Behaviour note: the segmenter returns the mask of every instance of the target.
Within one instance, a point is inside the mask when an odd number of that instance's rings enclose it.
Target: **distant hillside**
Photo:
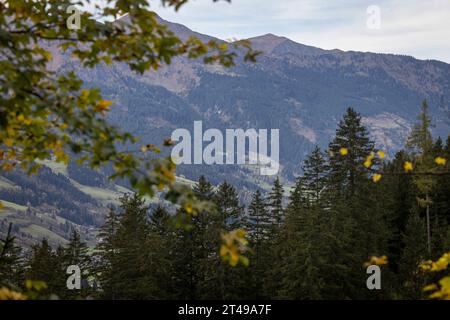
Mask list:
[[[194,120],[202,120],[205,128],[217,128],[223,130],[227,128],[279,128],[280,132],[282,176],[291,182],[299,171],[302,161],[316,143],[324,149],[335,131],[336,125],[347,107],[352,106],[364,116],[364,122],[379,145],[391,154],[401,147],[417,115],[421,102],[425,99],[429,100],[435,135],[446,136],[450,130],[450,65],[439,61],[422,61],[407,56],[326,50],[300,44],[283,37],[270,34],[250,39],[255,48],[263,51],[256,64],[239,62],[235,68],[227,69],[217,66],[206,66],[200,61],[194,61],[183,58],[175,59],[172,64],[156,72],[140,76],[133,73],[124,65],[100,66],[92,70],[83,70],[80,74],[88,85],[101,88],[106,95],[116,102],[109,119],[124,129],[142,137],[142,141],[159,144],[177,128],[192,129]],[[202,173],[207,174],[216,184],[225,179],[252,190],[266,182],[267,178],[255,176],[251,169],[233,166],[180,166],[179,173],[195,180]],[[196,33],[181,25],[163,21],[174,32],[184,39],[193,34],[207,41],[211,37]],[[81,71],[77,62],[69,59],[56,58],[55,68],[62,71],[73,69]],[[129,18],[125,18],[116,23],[126,23]]]

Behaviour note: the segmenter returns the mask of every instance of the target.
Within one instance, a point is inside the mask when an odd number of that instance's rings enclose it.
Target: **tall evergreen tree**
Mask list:
[[[215,195],[214,200],[217,206],[218,213],[222,222],[223,229],[229,231],[241,227],[243,222],[244,216],[243,214],[244,210],[240,203],[238,195],[235,189],[230,183],[224,182],[219,187]]]
[[[59,295],[64,294],[66,288],[65,273],[61,265],[62,254],[56,254],[45,238],[39,244],[35,244],[31,249],[31,255],[28,262],[28,266],[25,278],[31,280],[43,281],[47,284],[48,292],[50,293]],[[61,248],[60,253],[63,252]]]
[[[89,278],[92,274],[92,269],[91,258],[88,252],[88,248],[86,243],[82,241],[79,233],[74,229],[73,229],[68,243],[57,256],[60,256],[62,267],[63,270],[67,270],[68,266],[77,266],[80,268],[82,280],[81,281],[82,286],[81,290],[65,290],[63,298],[68,299],[66,298],[87,297],[92,291],[90,287]]]
[[[418,197],[420,207],[424,208],[427,228],[427,245],[429,256],[432,252],[431,235],[431,224],[430,207],[432,204],[431,194],[436,181],[433,176],[424,173],[430,172],[434,166],[433,149],[433,140],[430,129],[431,127],[431,119],[429,115],[429,108],[426,100],[424,101],[418,118],[419,122],[414,127],[408,138],[406,146],[414,158],[416,175],[414,177],[414,181],[420,193]]]
[[[319,201],[321,193],[323,192],[327,182],[327,166],[325,158],[323,154],[317,145],[312,152],[307,158],[304,162],[303,168],[303,174],[305,186],[312,194],[312,199],[315,204]]]
[[[270,213],[272,223],[276,228],[280,227],[283,221],[284,217],[283,198],[284,192],[283,187],[278,176],[275,180],[271,191],[268,196],[267,202]]]
[[[403,244],[404,248],[399,267],[399,279],[401,283],[401,289],[400,293],[403,299],[419,299],[423,297],[423,293],[422,289],[425,285],[425,281],[419,271],[419,264],[428,257],[427,248],[426,225],[423,219],[419,216],[417,212],[413,212],[409,218],[403,238]]]
[[[364,162],[368,155],[373,151],[374,143],[369,139],[367,129],[361,124],[361,115],[351,108],[348,108],[346,113],[341,121],[339,122],[335,137],[329,145],[330,157],[330,189],[346,199],[350,199],[360,191],[361,184],[367,180],[367,172],[364,167]]]
[[[115,258],[116,262],[113,272],[117,275],[116,280],[116,284],[120,289],[120,296],[117,298],[126,299],[142,299],[151,298],[151,293],[154,289],[154,283],[150,282],[151,271],[148,267],[148,261],[150,253],[148,250],[148,244],[149,226],[147,217],[148,209],[143,199],[136,194],[134,195],[125,195],[121,200],[121,208],[123,212],[120,217],[119,224],[114,242],[116,254]]]
[[[175,250],[174,243],[175,236],[174,227],[169,212],[161,206],[157,206],[153,211],[150,218],[149,235],[147,249],[150,255],[148,260],[146,268],[151,274],[149,275],[153,290],[149,293],[152,299],[173,299],[177,298],[176,292],[177,288],[173,281],[174,277],[173,255]]]
[[[13,286],[17,287],[22,285],[24,279],[23,275],[25,266],[21,248],[15,245],[14,241],[15,239],[12,235],[12,223],[10,223],[8,229],[7,233],[4,239],[0,239],[0,285],[6,285],[10,287]]]
[[[416,189],[413,183],[411,175],[407,174],[403,174],[404,168],[404,163],[411,160],[409,156],[403,151],[401,151],[396,154],[394,159],[384,167],[386,174],[383,180],[384,183],[379,186],[384,195],[382,201],[386,210],[389,214],[387,222],[390,226],[389,245],[388,253],[390,262],[389,266],[394,272],[398,272],[398,266],[403,250],[403,236],[416,199]]]
[[[263,293],[264,283],[267,278],[267,273],[269,266],[270,260],[269,251],[270,253],[269,242],[269,237],[273,236],[273,232],[271,216],[266,207],[266,205],[260,191],[258,189],[253,195],[251,202],[248,209],[247,229],[249,236],[250,242],[253,252],[251,256],[251,260],[252,290],[254,294],[254,298],[259,299],[263,298]]]
[[[98,241],[96,248],[96,253],[94,259],[94,271],[101,287],[101,297],[107,299],[115,299],[119,297],[119,288],[117,284],[117,275],[114,271],[118,269],[116,265],[117,261],[116,257],[117,255],[115,240],[116,242],[116,236],[119,225],[119,217],[111,207],[104,223],[97,236]]]
[[[215,249],[208,259],[208,265],[205,277],[210,289],[210,299],[240,299],[245,298],[248,293],[248,283],[245,269],[241,266],[234,268],[223,262],[219,255],[217,250],[220,246],[222,232],[227,231],[234,230],[245,226],[244,208],[241,204],[237,193],[234,187],[225,181],[219,187],[213,198],[217,208],[217,214],[208,232],[210,239],[215,239],[216,243]]]

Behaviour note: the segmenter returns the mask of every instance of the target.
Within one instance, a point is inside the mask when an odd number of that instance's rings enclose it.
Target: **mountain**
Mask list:
[[[325,148],[346,108],[353,107],[363,115],[364,120],[377,144],[391,155],[402,146],[424,99],[428,100],[435,127],[434,134],[445,136],[450,132],[450,64],[431,60],[423,61],[407,56],[321,49],[297,43],[284,37],[268,34],[250,39],[255,49],[263,51],[256,64],[239,61],[235,67],[228,69],[215,65],[206,66],[200,61],[179,58],[155,73],[149,73],[142,76],[132,73],[125,65],[117,64],[112,67],[100,66],[91,70],[85,70],[80,74],[89,85],[100,87],[117,104],[109,118],[124,129],[142,137],[145,142],[159,143],[177,128],[186,128],[192,131],[194,120],[202,120],[204,128],[216,128],[222,130],[229,128],[275,128],[280,129],[280,160],[282,168],[281,175],[291,181],[300,170],[300,163],[316,143]],[[251,188],[267,179],[253,174],[250,168],[231,166],[180,166],[179,172],[190,178],[197,179],[200,173],[206,173],[218,182],[227,179]],[[161,20],[175,33],[184,39],[191,35],[197,36],[206,41],[212,37],[199,34],[181,25]],[[76,62],[69,59],[58,67],[62,70],[80,69]]]
[[[88,86],[99,87],[105,96],[115,102],[108,118],[124,130],[141,137],[141,143],[161,144],[176,128],[185,128],[193,132],[193,121],[202,120],[204,129],[217,128],[223,132],[228,128],[280,129],[280,176],[289,184],[300,171],[302,161],[316,144],[325,149],[335,132],[337,123],[349,106],[360,112],[376,143],[391,155],[402,146],[416,118],[422,101],[428,99],[434,124],[433,133],[445,137],[450,133],[450,65],[443,62],[418,60],[408,56],[322,49],[297,43],[287,38],[268,34],[250,39],[254,48],[263,51],[256,63],[245,63],[239,58],[235,67],[227,69],[217,65],[204,65],[201,61],[178,58],[158,71],[140,75],[133,73],[125,64],[100,65],[93,69],[83,69],[78,62],[52,47],[53,59],[51,67],[59,72],[75,69]],[[52,170],[43,172],[40,177],[30,179],[16,174],[0,179],[0,195],[10,202],[10,207],[19,223],[25,219],[20,215],[30,206],[20,197],[29,194],[36,202],[34,206],[41,212],[52,212],[60,204],[66,212],[64,218],[76,224],[96,225],[106,203],[115,203],[120,194],[127,192],[126,183],[119,185],[107,184],[104,173],[94,174],[86,169],[64,168],[58,171],[49,165]],[[260,176],[251,166],[223,165],[181,165],[178,169],[179,176],[195,180],[203,173],[215,184],[227,180],[240,189],[244,198],[247,191],[259,188],[267,190],[273,177]],[[193,34],[206,42],[214,37],[197,33],[182,25],[160,20],[184,40]],[[58,199],[46,200],[37,185],[45,185],[46,195],[51,193]],[[77,210],[91,214],[80,221],[73,217]],[[78,209],[70,208],[70,202],[80,205]],[[128,16],[114,23],[127,23]],[[64,226],[67,220],[60,220],[59,225]],[[64,236],[66,227],[58,234]]]

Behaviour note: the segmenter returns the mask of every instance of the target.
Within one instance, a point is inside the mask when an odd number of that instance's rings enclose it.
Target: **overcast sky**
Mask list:
[[[234,0],[230,3],[222,0],[216,3],[211,0],[192,0],[178,12],[161,7],[158,0],[154,0],[153,9],[166,20],[181,23],[196,31],[225,39],[235,38],[240,39],[271,33],[289,38],[297,42],[323,48],[405,54],[414,56],[421,59],[435,59],[450,62],[450,0],[271,0]],[[377,11],[367,10],[372,4],[380,8],[380,24],[377,23]]]
[[[270,33],[287,37],[297,42],[326,49],[334,49],[404,54],[411,55],[420,59],[436,59],[450,63],[450,0],[283,0],[234,0],[230,3],[222,0],[215,3],[211,0],[191,0],[176,13],[173,8],[163,8],[160,0],[150,0],[153,10],[166,20],[183,24],[196,31],[223,39],[242,39]],[[96,4],[105,0],[90,0]]]

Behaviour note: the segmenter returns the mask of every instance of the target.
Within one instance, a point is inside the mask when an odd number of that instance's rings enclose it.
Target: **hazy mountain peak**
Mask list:
[[[271,33],[255,37],[248,39],[252,44],[255,49],[263,51],[265,53],[272,53],[274,49],[283,43],[290,40],[284,37],[277,36]]]
[[[278,36],[270,33],[264,35],[247,39],[250,40],[254,48],[261,51],[266,55],[281,54],[310,55],[314,55],[322,53],[326,51],[318,48],[298,43],[288,38],[282,36]]]

